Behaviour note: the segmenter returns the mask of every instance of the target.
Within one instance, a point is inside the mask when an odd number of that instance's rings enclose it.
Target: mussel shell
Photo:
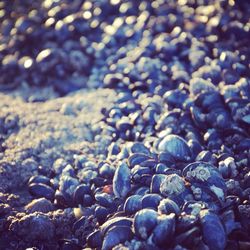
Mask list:
[[[200,218],[204,242],[208,245],[209,249],[215,250],[224,250],[226,246],[227,239],[225,231],[220,219],[216,214],[211,212],[208,210],[202,210],[200,213]]]
[[[169,166],[170,166],[175,163],[175,158],[168,152],[160,152],[158,156],[158,160],[162,163],[167,164]]]
[[[88,235],[87,240],[86,238],[87,242],[88,247],[95,248],[101,247],[102,245],[102,236],[100,230],[97,230]]]
[[[73,232],[75,232],[81,228],[82,227],[86,226],[87,222],[87,217],[85,216],[83,216],[76,221],[74,223],[72,228]]]
[[[180,215],[181,211],[180,207],[177,204],[177,203],[172,200],[168,198],[164,198],[166,199],[161,200],[158,207],[158,212],[162,214],[169,214],[173,213],[177,215],[177,216]]]
[[[158,165],[157,163],[155,170],[156,174],[164,174],[165,172],[168,168],[165,164],[161,163],[159,163]]]
[[[82,185],[78,185],[75,190],[73,195],[73,199],[75,204],[83,204],[85,200],[84,197],[85,195],[89,195],[91,194],[91,190],[89,186],[84,184],[80,184]]]
[[[56,190],[55,195],[55,200],[57,205],[65,207],[71,206],[75,205],[73,203],[72,197],[69,194],[61,192],[62,191]]]
[[[113,179],[113,190],[116,197],[126,197],[126,196],[131,189],[131,175],[130,170],[127,165],[128,164],[122,163],[117,167]]]
[[[207,122],[213,127],[220,129],[224,129],[229,128],[231,127],[232,121],[231,116],[228,111],[223,108],[216,108],[218,109],[214,110],[210,113],[206,115]]]
[[[166,92],[163,97],[165,102],[166,102],[171,105],[175,107],[181,108],[183,104],[187,98],[189,96],[185,92],[178,89],[174,89],[176,90],[171,90]]]
[[[162,183],[165,179],[166,176],[163,174],[157,174],[153,175],[151,182],[150,188],[150,192],[153,193],[160,193],[160,187]]]
[[[59,191],[60,191],[64,194],[62,195],[66,194],[73,195],[75,188],[78,186],[79,182],[77,179],[67,175],[63,175],[60,179],[59,184]]]
[[[114,142],[113,142],[109,145],[108,150],[108,154],[111,155],[118,155],[120,153],[120,149],[118,145]]]
[[[100,225],[104,223],[109,213],[108,209],[106,207],[100,206],[98,205],[95,209],[94,216],[95,214],[95,217]]]
[[[172,241],[172,238],[174,234],[175,230],[175,214],[171,214],[167,215],[163,215],[159,217],[159,221],[157,226],[154,229],[152,233],[152,240],[156,245],[160,247],[169,246]]]
[[[161,195],[157,194],[147,194],[142,197],[142,208],[151,208],[157,210],[157,208],[161,200],[163,199]]]
[[[102,187],[106,185],[108,185],[112,183],[112,178],[110,179],[103,178],[99,176],[97,176],[95,177],[90,179],[90,183],[95,185],[95,187]]]
[[[104,237],[102,247],[101,249],[104,250],[111,250],[114,246],[118,245],[123,242],[131,240],[133,237],[133,233],[131,227],[127,226],[116,226],[118,225],[114,226],[107,231]]]
[[[185,202],[182,208],[182,211],[186,213],[187,214],[196,216],[200,211],[202,209],[203,209],[207,208],[207,204],[202,201],[196,201],[193,200]]]
[[[133,223],[133,219],[125,217],[116,217],[106,221],[100,228],[102,236],[103,235],[105,235],[107,231],[113,227],[114,226],[126,226],[131,227],[132,223]]]
[[[209,91],[211,92],[204,92],[198,95],[195,100],[195,104],[200,107],[206,112],[210,112],[219,107],[223,107],[223,101],[222,97],[219,92],[213,91]]]
[[[189,140],[188,143],[190,149],[192,153],[192,157],[194,160],[196,156],[202,151],[202,147],[200,143],[196,140]]]
[[[185,182],[183,178],[176,174],[168,174],[170,175],[166,175],[162,182],[160,186],[160,193],[164,196],[168,196],[168,197],[172,196],[176,196],[180,195],[186,191],[186,189]]]
[[[189,249],[191,249],[197,245],[200,241],[200,234],[201,236],[200,228],[198,227],[194,227],[176,236],[175,240],[175,244],[179,245],[178,244],[188,248]]]
[[[128,214],[133,214],[142,209],[142,196],[138,195],[133,195],[129,197],[125,200],[124,207],[123,206],[124,211]]]
[[[140,166],[145,167],[152,169],[154,169],[157,163],[158,162],[154,159],[151,159],[144,161],[140,163]]]
[[[132,180],[135,182],[140,180],[141,176],[145,174],[151,174],[152,172],[153,171],[149,168],[145,167],[141,167],[140,165],[136,165],[131,171]]]
[[[176,226],[176,233],[179,234],[185,232],[198,225],[199,221],[197,216],[190,215],[183,213],[178,217],[178,218]]]
[[[146,186],[142,186],[138,188],[134,193],[135,195],[139,195],[142,196],[149,193],[150,191],[150,189]]]
[[[139,184],[144,185],[150,187],[151,182],[152,178],[152,174],[143,174],[138,181]]]
[[[157,225],[158,221],[157,216],[158,218],[158,216],[157,212],[151,209],[146,208],[139,211],[135,214],[134,221],[134,226],[135,234],[140,238],[146,240],[152,232],[156,225]]]
[[[147,155],[151,154],[150,153],[149,149],[142,143],[138,142],[135,142],[131,147],[130,149],[132,153],[141,153]]]
[[[112,166],[106,163],[103,164],[103,165],[99,167],[99,173],[101,177],[108,179],[112,179],[115,171],[115,168]]]
[[[129,156],[128,160],[128,164],[130,168],[133,168],[134,166],[139,164],[145,161],[150,159],[151,158],[147,155],[142,153],[136,153],[132,154],[131,156]]]
[[[226,234],[228,235],[235,230],[240,229],[241,229],[241,225],[240,222],[236,222],[235,213],[233,210],[228,210],[226,211],[220,216],[223,223]]]
[[[216,160],[212,153],[211,152],[207,150],[204,150],[202,151],[197,155],[195,160],[197,161],[206,162],[213,164],[217,161]]]
[[[43,197],[47,199],[52,200],[54,199],[55,190],[52,189],[52,188],[45,184],[41,183],[33,183],[29,185],[29,192],[36,197],[40,197],[39,198]]]
[[[162,152],[167,152],[171,154],[175,159],[182,161],[186,161],[190,160],[191,156],[191,152],[187,143],[184,139],[179,136],[171,134],[172,135],[168,135],[162,139],[163,140],[159,143],[158,150]]]
[[[112,195],[105,193],[96,193],[95,195],[95,199],[98,204],[105,207],[110,207],[112,206],[114,201],[114,197]]]
[[[193,106],[195,107],[191,107],[190,110],[192,117],[193,120],[196,126],[202,130],[205,130],[207,127],[207,122],[206,115],[202,113],[201,109],[197,108],[199,107]]]
[[[183,171],[183,175],[188,182],[192,183],[196,183],[194,182],[202,183],[206,186],[209,186],[218,196],[223,197],[225,196],[226,192],[226,185],[224,180],[219,172],[217,168],[210,164],[205,162],[195,162],[186,166]]]
[[[250,171],[248,171],[244,176],[244,178],[243,183],[245,188],[250,188]]]
[[[126,130],[131,130],[133,129],[133,125],[130,120],[127,119],[127,117],[121,117],[121,119],[119,119],[116,123],[116,128],[121,132],[128,131]]]
[[[193,183],[192,186],[194,198],[195,199],[198,201],[205,202],[209,208],[214,211],[218,211],[221,207],[225,199],[225,195],[222,190],[218,188],[218,189],[214,186],[212,186],[212,188],[208,185],[207,187],[206,185],[199,183]],[[198,188],[201,192],[202,193],[198,195],[201,196],[197,198],[195,195],[195,191],[194,190]]]
[[[36,176],[32,176],[29,180],[28,184],[30,185],[32,183],[42,183],[48,185],[50,184],[50,178],[47,177],[42,175],[34,175]]]

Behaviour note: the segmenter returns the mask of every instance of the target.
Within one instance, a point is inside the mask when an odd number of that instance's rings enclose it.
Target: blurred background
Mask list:
[[[0,1],[0,91],[10,91],[19,87],[47,87],[58,95],[64,95],[72,91],[82,88],[89,88],[108,87],[132,91],[163,92],[162,87],[175,88],[181,82],[187,83],[192,73],[211,79],[216,83],[225,80],[233,83],[241,76],[249,76],[249,47],[250,9],[249,1],[219,0],[176,0],[139,1],[101,0],[95,1],[73,0],[48,0],[42,1],[22,0]],[[217,66],[228,60],[233,60],[232,65],[224,70],[222,75],[217,75],[221,70]]]

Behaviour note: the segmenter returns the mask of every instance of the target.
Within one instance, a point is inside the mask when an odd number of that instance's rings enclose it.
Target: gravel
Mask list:
[[[116,98],[115,91],[106,89],[108,90],[84,91],[80,91],[63,98],[58,98],[44,102],[28,103],[20,98],[15,98],[5,94],[0,94],[0,107],[1,111],[0,123],[7,118],[14,120],[12,127],[5,136],[4,145],[4,151],[0,153],[0,186],[2,191],[12,190],[12,192],[23,186],[31,176],[37,173],[39,165],[49,169],[52,165],[54,160],[63,156],[65,159],[75,153],[84,153],[93,157],[97,157],[103,153],[104,147],[95,142],[95,136],[97,132],[93,126],[102,119],[102,109],[110,107]]]

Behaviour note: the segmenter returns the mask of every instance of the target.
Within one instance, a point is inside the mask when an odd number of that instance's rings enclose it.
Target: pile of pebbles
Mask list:
[[[0,69],[0,88],[5,94],[1,94],[3,113],[0,118],[0,249],[60,249],[67,250],[90,249],[132,249],[180,250],[191,249],[250,249],[250,47],[250,4],[246,1],[181,0],[177,1],[121,1],[117,0],[89,1],[25,1],[12,4],[4,1],[0,2],[1,39],[0,56],[3,65]],[[68,96],[43,102],[29,103],[6,96],[21,85],[43,88],[52,87],[56,96]],[[11,103],[20,105],[20,112]],[[84,88],[84,92],[72,92]],[[53,123],[57,117],[60,122]],[[20,177],[13,181],[16,174]]]

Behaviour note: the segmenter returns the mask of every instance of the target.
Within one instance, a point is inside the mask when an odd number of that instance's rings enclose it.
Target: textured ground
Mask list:
[[[21,187],[28,179],[32,175],[37,172],[37,166],[50,167],[54,159],[58,158],[62,155],[66,156],[75,152],[83,152],[86,154],[99,154],[104,150],[104,146],[103,142],[95,142],[96,128],[95,124],[102,119],[101,109],[110,106],[116,98],[113,90],[98,90],[96,91],[80,91],[65,97],[51,100],[44,102],[29,103],[20,98],[11,96],[4,94],[0,94],[0,121],[2,129],[3,144],[0,155],[0,186],[3,191],[9,190],[14,191],[17,187]]]

